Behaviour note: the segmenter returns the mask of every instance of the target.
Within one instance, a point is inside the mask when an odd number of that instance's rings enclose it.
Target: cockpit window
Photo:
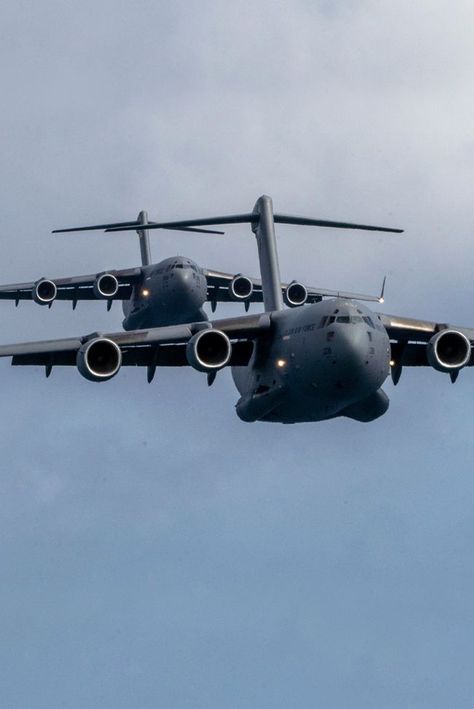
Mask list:
[[[368,316],[364,316],[363,318],[364,322],[370,326],[371,328],[375,329],[375,326],[373,320]]]
[[[334,323],[349,324],[355,324],[365,322],[374,328],[371,318],[367,318],[360,315],[355,315],[351,316],[347,315],[340,315],[338,316],[332,315],[330,316],[324,316],[321,320],[318,327],[323,328],[330,325]]]
[[[360,316],[338,316],[335,322],[349,324],[354,324],[363,322],[363,318]]]

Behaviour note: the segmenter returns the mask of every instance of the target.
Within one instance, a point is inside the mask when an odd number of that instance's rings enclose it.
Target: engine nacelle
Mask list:
[[[117,374],[122,364],[122,356],[120,348],[115,342],[107,338],[98,337],[85,343],[79,350],[77,354],[76,364],[79,371],[85,378],[91,381],[97,382],[109,380]]]
[[[292,281],[287,287],[284,293],[284,300],[286,304],[290,307],[297,307],[302,305],[306,302],[308,297],[308,293],[306,287],[302,284],[296,281]]]
[[[188,342],[186,348],[186,356],[189,364],[196,370],[207,373],[219,370],[228,364],[232,353],[232,345],[227,335],[223,331],[212,329],[207,329],[197,332]]]
[[[97,276],[93,287],[93,291],[96,298],[100,298],[105,299],[114,297],[117,293],[119,288],[119,282],[115,275],[108,273],[102,273]]]
[[[471,344],[467,337],[462,333],[458,331],[450,329],[446,329],[439,332],[431,338],[427,345],[427,358],[430,365],[438,371],[448,373],[458,371],[465,366],[469,362],[471,355]]]
[[[53,302],[57,295],[57,285],[52,281],[44,278],[37,281],[34,285],[32,293],[32,298],[37,304],[44,305],[48,305]]]
[[[232,280],[229,286],[229,291],[231,299],[235,301],[244,301],[248,299],[252,295],[253,291],[253,284],[251,280],[247,277],[240,274],[236,274]]]

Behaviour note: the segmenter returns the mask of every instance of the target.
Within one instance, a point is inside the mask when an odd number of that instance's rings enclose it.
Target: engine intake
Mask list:
[[[117,294],[119,287],[119,282],[115,275],[108,273],[104,273],[98,275],[94,284],[93,290],[96,298],[112,298]]]
[[[115,342],[107,338],[98,337],[87,342],[78,350],[76,363],[79,371],[86,379],[94,382],[105,381],[115,376],[118,372],[122,363],[122,356],[120,348]]]
[[[252,295],[253,291],[253,284],[251,280],[247,277],[240,274],[236,274],[230,284],[229,287],[229,291],[231,299],[235,301],[240,301],[247,300]]]
[[[290,307],[297,307],[302,305],[306,302],[308,297],[308,293],[306,287],[302,284],[296,281],[292,281],[287,287],[284,293],[284,300],[286,304]]]
[[[53,302],[57,295],[57,286],[53,281],[43,278],[36,282],[33,288],[32,295],[33,300],[38,304],[43,305],[47,305]]]
[[[209,329],[200,331],[196,334],[188,341],[186,349],[186,356],[189,364],[195,369],[202,372],[210,372],[218,370],[227,365],[230,359],[232,352],[232,346],[228,337],[225,333],[219,330]]]
[[[430,365],[438,371],[447,373],[460,370],[469,362],[471,355],[471,344],[467,337],[462,333],[455,330],[445,329],[434,335],[428,343],[427,348],[427,358]]]

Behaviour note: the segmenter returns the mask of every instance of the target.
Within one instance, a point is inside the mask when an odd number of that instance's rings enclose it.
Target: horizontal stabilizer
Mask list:
[[[154,223],[147,224],[147,228],[152,229],[185,229],[192,227],[227,224],[247,223],[257,221],[258,217],[251,212],[246,214],[242,214],[187,220],[183,220],[170,222]],[[126,226],[119,226],[106,229],[108,231],[124,231],[129,230],[133,227]]]
[[[227,224],[250,223],[258,223],[259,215],[255,213],[246,213],[233,215],[158,223],[151,223],[147,225],[147,229],[186,229],[192,227]],[[288,215],[274,214],[274,222],[276,223],[350,229],[398,233],[402,233],[403,229],[398,229],[385,227],[359,224],[347,222],[315,219]],[[107,231],[126,231],[135,228],[134,226],[116,224],[106,228]]]
[[[322,220],[287,215],[275,214],[274,219],[275,223],[325,227],[345,229],[350,229],[376,231],[398,233],[402,233],[403,229],[399,229],[377,226],[365,225],[353,223],[336,221]]]
[[[63,233],[98,230],[114,231],[123,230],[131,230],[157,228],[184,231],[189,232],[213,234],[224,234],[223,231],[196,228],[190,227],[168,226],[161,226],[154,222],[144,224],[136,220],[132,221],[102,224],[69,228],[63,229],[56,229],[51,232],[54,233]]]
[[[132,221],[123,222],[102,224],[86,226],[75,227],[63,229],[56,229],[52,230],[52,233],[63,233],[85,231],[106,229],[114,226],[119,227],[123,227],[136,228],[139,223],[136,219]]]

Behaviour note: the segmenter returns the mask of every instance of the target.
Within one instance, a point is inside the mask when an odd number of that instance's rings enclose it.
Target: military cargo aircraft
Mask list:
[[[149,222],[146,211],[141,211],[136,220],[56,230],[52,233],[87,231],[101,229],[113,231],[123,227],[136,230],[140,240],[141,267],[107,271],[95,274],[56,279],[41,278],[34,282],[0,285],[0,299],[13,301],[18,305],[21,300],[32,300],[41,305],[51,306],[55,300],[70,301],[74,310],[78,301],[101,299],[107,302],[108,310],[114,300],[121,300],[125,317],[122,323],[125,331],[207,320],[203,306],[208,300],[214,313],[218,302],[242,302],[247,311],[251,302],[262,302],[263,298],[261,281],[241,274],[233,274],[202,268],[188,257],[174,256],[152,264],[148,229],[167,229],[201,233],[224,234],[220,231],[191,227],[177,227]],[[305,286],[297,281],[281,285],[284,302],[290,307],[320,301],[324,297],[341,296],[365,301],[380,302],[383,298],[384,285],[379,296],[350,293]]]
[[[473,365],[474,329],[454,327],[444,324],[376,313],[353,299],[342,297],[324,300],[284,311],[274,227],[275,222],[294,224],[319,224],[317,220],[273,214],[272,198],[264,195],[257,200],[252,213],[173,222],[174,227],[195,227],[244,222],[249,223],[257,239],[265,313],[110,334],[93,333],[82,337],[0,346],[0,357],[12,357],[12,365],[43,365],[48,377],[54,365],[75,366],[86,379],[97,382],[112,379],[123,366],[145,366],[150,382],[158,366],[189,366],[208,375],[208,383],[212,384],[218,371],[229,366],[240,397],[236,405],[237,414],[244,422],[262,421],[286,423],[311,422],[344,416],[363,422],[372,421],[386,412],[390,401],[381,388],[390,372],[396,385],[405,366],[430,366],[440,372],[448,373],[453,383],[462,368]],[[324,223],[324,227],[355,228],[343,222]],[[400,232],[401,230],[358,225],[358,228]]]

